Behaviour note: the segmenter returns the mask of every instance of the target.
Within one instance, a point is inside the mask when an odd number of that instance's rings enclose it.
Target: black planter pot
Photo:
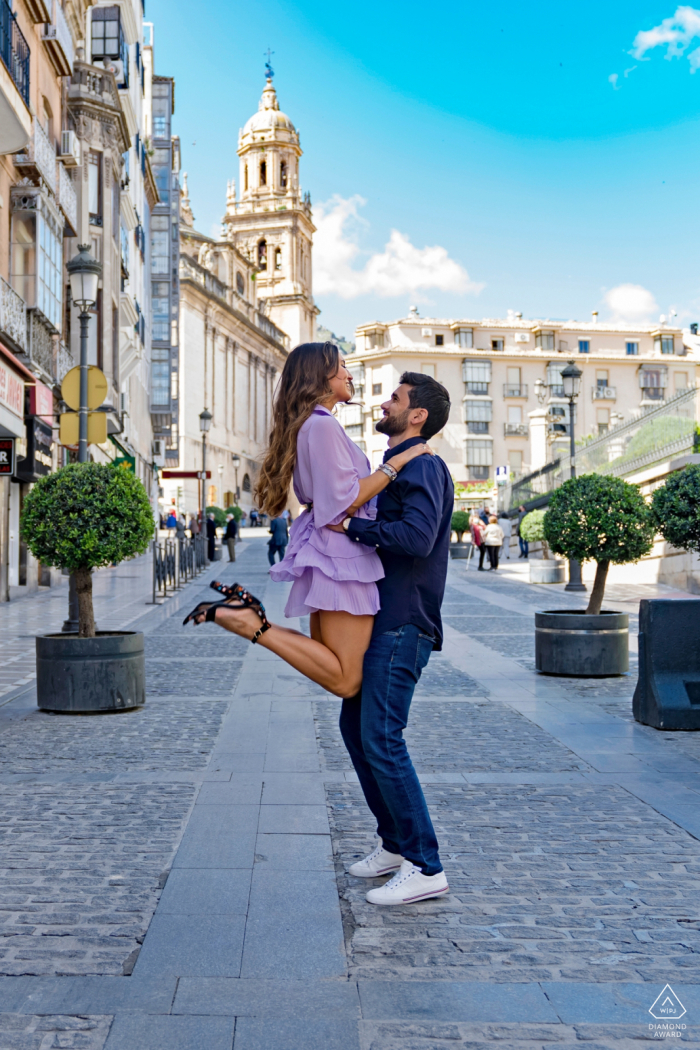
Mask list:
[[[595,616],[576,611],[552,611],[535,613],[536,641],[536,669],[543,673],[554,675],[601,677],[619,675],[628,671],[629,662],[628,614],[604,611]]]
[[[471,543],[451,543],[449,548],[450,552],[450,557],[454,559],[468,559],[471,547]]]
[[[40,636],[36,637],[37,675],[37,700],[39,709],[72,713],[104,712],[129,709],[143,705],[146,699],[145,688],[144,635],[140,632],[98,632],[96,638],[80,638],[76,635],[64,634]]]
[[[700,730],[700,604],[698,600],[645,599],[640,602],[639,635],[639,676],[633,699],[633,715],[638,722],[663,730]]]

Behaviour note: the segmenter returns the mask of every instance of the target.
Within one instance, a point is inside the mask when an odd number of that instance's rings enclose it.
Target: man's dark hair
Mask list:
[[[442,430],[448,421],[451,401],[447,389],[433,378],[422,373],[404,372],[400,378],[400,384],[409,386],[409,402],[411,409],[422,408],[428,410],[428,415],[421,429],[421,436],[429,439]]]

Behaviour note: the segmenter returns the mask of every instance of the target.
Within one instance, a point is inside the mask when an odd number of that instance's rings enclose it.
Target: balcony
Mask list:
[[[562,399],[565,397],[564,388],[563,384],[553,384],[548,386],[549,394],[550,398],[558,398]]]
[[[504,436],[510,436],[527,437],[529,432],[529,428],[527,424],[505,423],[504,426]]]
[[[70,235],[74,236],[78,233],[77,218],[77,197],[73,182],[67,170],[63,164],[59,162],[57,166],[58,176],[58,202],[66,220],[68,227],[70,227]]]
[[[42,40],[47,49],[52,64],[58,76],[70,76],[73,70],[74,54],[73,44],[70,30],[61,5],[57,0],[53,0],[52,23],[43,25]]]
[[[467,392],[472,395],[488,395],[488,389],[489,385],[488,382],[478,382],[468,381],[466,384]]]
[[[30,49],[17,24],[15,17],[7,0],[0,0],[0,57],[25,104],[29,106]]]
[[[70,351],[63,342],[58,342],[57,348],[56,365],[56,379],[61,382],[70,369],[74,367],[76,363]]]
[[[609,386],[596,386],[592,388],[592,401],[603,400],[616,400],[616,388]]]
[[[0,332],[8,337],[12,345],[24,353],[27,349],[27,337],[26,306],[24,301],[4,279],[0,276]]]
[[[15,155],[15,165],[25,176],[34,177],[40,176],[49,188],[56,193],[56,150],[36,118],[33,122],[32,136],[26,150],[22,153]]]
[[[503,396],[506,398],[528,398],[528,388],[527,384],[512,385],[508,384],[504,384],[503,391]]]
[[[569,427],[567,423],[556,422],[556,423],[548,423],[548,431],[549,435],[555,438],[565,436],[569,434]]]
[[[40,368],[47,377],[53,378],[55,374],[55,355],[56,337],[48,327],[39,311],[31,307],[28,313],[28,346],[27,353],[31,362]]]

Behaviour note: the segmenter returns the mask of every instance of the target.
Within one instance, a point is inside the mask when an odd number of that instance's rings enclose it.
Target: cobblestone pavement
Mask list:
[[[516,1050],[575,1047],[633,1050],[641,1041],[671,1035],[700,1050],[700,734],[660,734],[631,721],[634,674],[607,680],[549,679],[533,674],[533,610],[581,606],[560,587],[531,587],[512,565],[501,578],[454,563],[445,600],[445,651],[433,655],[417,689],[406,737],[435,820],[451,895],[413,908],[374,909],[363,898],[368,885],[345,875],[348,865],[374,845],[374,829],[337,730],[339,702],[267,653],[211,626],[183,628],[183,615],[206,591],[214,569],[166,608],[144,613],[126,581],[113,583],[103,622],[136,620],[146,633],[148,701],[143,710],[76,719],[37,712],[27,689],[6,693],[0,725],[0,1050],[59,1047],[104,1050],[474,1050],[491,1045]],[[280,619],[287,588],[269,583],[263,532],[241,547],[237,565],[215,567],[226,583],[238,579],[265,600],[271,618]],[[63,617],[62,605],[44,595],[14,603],[5,654],[21,655],[49,606]],[[649,1008],[668,982],[687,1011],[678,1030],[650,1028]],[[649,588],[611,586],[608,601],[632,612]],[[27,679],[28,665],[18,658],[16,673]]]

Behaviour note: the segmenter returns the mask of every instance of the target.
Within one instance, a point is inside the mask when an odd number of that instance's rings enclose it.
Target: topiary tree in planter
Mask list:
[[[233,508],[228,508],[227,511],[217,506],[214,505],[206,507],[205,512],[207,516],[211,513],[214,514],[214,520],[217,528],[224,528],[226,525],[226,516],[227,512],[234,513]]]
[[[547,512],[543,509],[538,509],[530,512],[524,517],[520,525],[519,533],[523,540],[529,543],[537,542],[541,542],[542,546],[542,556],[544,560],[550,560],[550,555],[549,546],[545,536],[544,525],[544,520]]]
[[[458,539],[458,543],[462,544],[464,533],[470,530],[470,518],[468,513],[462,510],[458,510],[452,513],[451,528],[457,535]]]
[[[79,607],[79,638],[94,638],[96,633],[92,597],[92,569],[118,563],[127,558],[146,551],[154,529],[153,512],[144,486],[128,468],[93,463],[69,464],[38,481],[26,497],[20,523],[21,533],[33,555],[44,564],[66,568],[74,573]]]
[[[652,510],[655,524],[666,540],[676,548],[700,552],[700,465],[688,465],[683,469],[670,475],[665,484],[654,492],[652,500]]]
[[[637,486],[615,477],[595,474],[588,474],[565,482],[552,496],[544,519],[544,534],[553,552],[578,561],[593,560],[597,563],[595,580],[586,614],[600,614],[607,575],[611,563],[623,564],[636,561],[649,552],[653,543],[655,527],[651,509],[645,502]]]

